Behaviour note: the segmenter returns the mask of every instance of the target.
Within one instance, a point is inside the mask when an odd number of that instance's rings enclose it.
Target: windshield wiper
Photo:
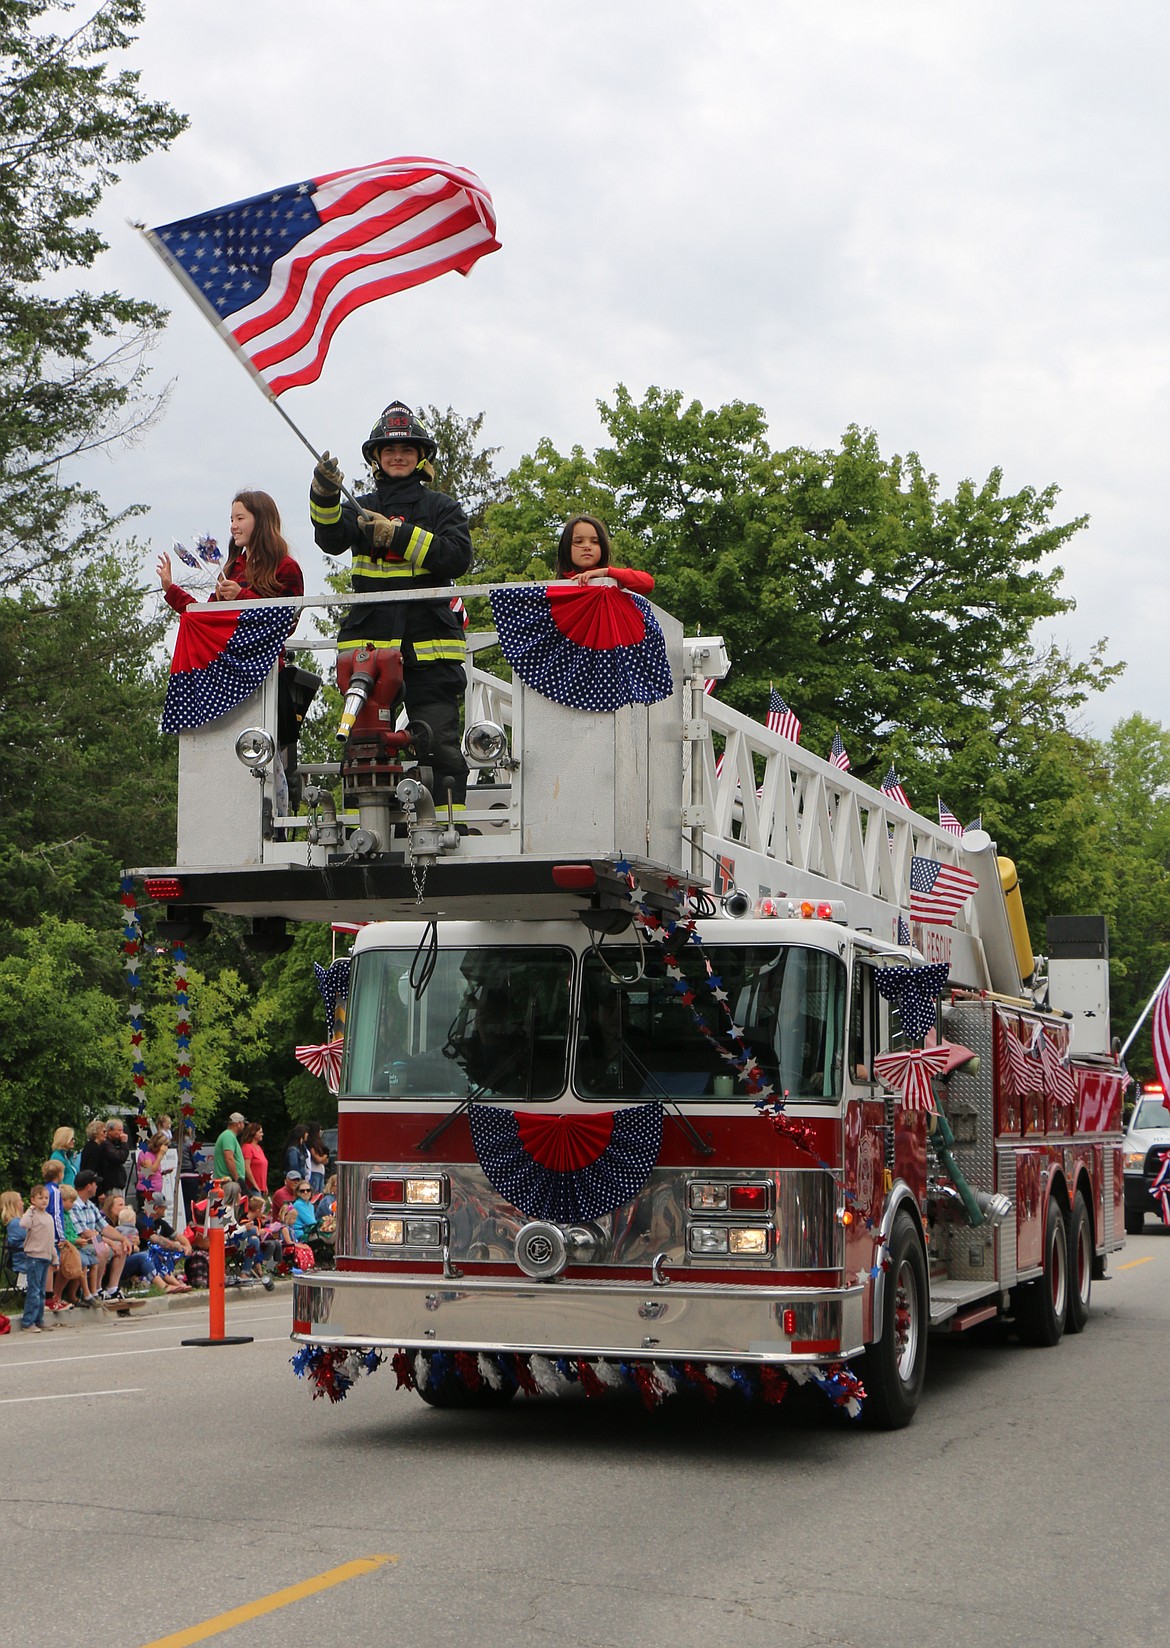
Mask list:
[[[706,1143],[689,1119],[682,1111],[677,1101],[669,1095],[659,1079],[641,1060],[628,1045],[623,1037],[619,1037],[619,1052],[628,1058],[634,1070],[652,1089],[656,1089],[661,1101],[673,1112],[673,1117],[690,1139],[698,1152],[705,1157],[715,1155],[714,1147]]]

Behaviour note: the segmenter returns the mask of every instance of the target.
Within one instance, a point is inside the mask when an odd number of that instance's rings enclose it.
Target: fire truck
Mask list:
[[[1029,1344],[1052,1345],[1088,1323],[1092,1285],[1123,1241],[1122,1076],[1110,1042],[1107,943],[1103,918],[1049,918],[1045,961],[1032,956],[1013,867],[981,829],[958,836],[721,702],[706,686],[730,668],[720,637],[693,637],[655,608],[671,669],[670,696],[601,713],[571,708],[479,666],[495,634],[472,635],[464,749],[474,772],[462,821],[433,796],[423,730],[394,727],[395,669],[358,658],[345,668],[346,712],[338,762],[301,769],[305,806],[282,812],[275,680],[219,720],[180,736],[178,861],[137,872],[172,932],[191,933],[209,909],[249,917],[258,941],[279,944],[291,921],[362,924],[353,945],[339,1094],[338,1199],[333,1267],[295,1277],[292,1336],[303,1348],[391,1355],[400,1378],[434,1406],[492,1406],[522,1389],[633,1384],[657,1397],[681,1388],[766,1393],[811,1380],[885,1428],[909,1423],[923,1390],[929,1336],[1005,1318]],[[967,871],[979,884],[948,926],[912,920],[910,877],[915,859]],[[877,1079],[877,1060],[921,1041],[937,1053],[919,1100]],[[887,973],[947,964],[924,1024],[908,1025]]]

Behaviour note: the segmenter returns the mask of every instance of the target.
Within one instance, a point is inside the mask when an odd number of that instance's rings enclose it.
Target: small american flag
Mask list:
[[[897,919],[897,932],[896,943],[900,946],[910,947],[911,942],[911,933],[910,924],[900,913]]]
[[[898,778],[895,768],[892,764],[881,785],[881,791],[904,806],[910,809],[911,803]]]
[[[928,924],[952,925],[955,914],[979,886],[976,878],[965,870],[913,855],[911,866],[910,889],[910,917]]]
[[[845,772],[851,769],[851,763],[838,729],[834,734],[829,759],[830,764]]]
[[[335,329],[350,312],[366,303],[418,285],[453,269],[467,275],[478,258],[499,248],[492,198],[475,173],[431,159],[403,157],[305,180],[145,231],[145,237],[228,343],[275,399],[287,389],[318,379]]]
[[[768,729],[795,743],[799,743],[801,727],[801,722],[787,705],[778,691],[773,687],[770,691],[765,723]]]
[[[979,830],[983,829],[982,815],[978,814],[965,828],[966,831]]]
[[[939,795],[938,800],[938,820],[941,828],[957,836],[961,836],[964,832],[964,828],[957,817],[950,810]]]

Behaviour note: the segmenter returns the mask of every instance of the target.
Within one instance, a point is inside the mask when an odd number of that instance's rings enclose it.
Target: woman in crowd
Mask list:
[[[60,1161],[63,1169],[62,1184],[72,1186],[81,1164],[80,1154],[75,1152],[75,1138],[74,1129],[68,1126],[57,1127],[53,1136],[50,1160]]]
[[[302,1123],[292,1127],[286,1142],[283,1165],[286,1173],[296,1171],[301,1179],[308,1180],[311,1169],[311,1164],[308,1146],[309,1128]]]
[[[319,1195],[324,1188],[325,1172],[329,1159],[329,1151],[323,1140],[320,1125],[316,1124],[311,1127],[307,1143],[310,1160],[309,1182],[315,1195]]]
[[[263,1198],[268,1195],[268,1161],[262,1147],[263,1127],[259,1122],[249,1122],[240,1134],[240,1143],[245,1165],[245,1189],[249,1198],[256,1196]]]

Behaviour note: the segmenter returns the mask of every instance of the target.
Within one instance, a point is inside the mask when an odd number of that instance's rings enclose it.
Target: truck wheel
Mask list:
[[[430,1377],[425,1387],[416,1387],[417,1393],[426,1404],[438,1409],[484,1409],[504,1407],[512,1400],[516,1392],[516,1386],[506,1384],[498,1391],[483,1381],[478,1389],[471,1389],[460,1380],[453,1377],[447,1379],[438,1387]]]
[[[1124,1212],[1124,1227],[1126,1235],[1135,1236],[1142,1234],[1144,1226],[1144,1211],[1140,1209],[1131,1210],[1127,1207]]]
[[[1066,1224],[1058,1201],[1049,1196],[1045,1229],[1043,1275],[1036,1280],[1019,1286],[1015,1291],[1015,1317],[1017,1333],[1023,1343],[1036,1346],[1055,1346],[1063,1335],[1068,1310],[1069,1268]]]
[[[1068,1239],[1070,1275],[1066,1329],[1069,1333],[1080,1333],[1086,1325],[1089,1317],[1094,1250],[1092,1226],[1087,1206],[1082,1192],[1077,1191],[1069,1224]]]
[[[889,1267],[885,1280],[885,1306],[880,1338],[868,1346],[860,1369],[867,1395],[862,1414],[870,1426],[881,1429],[900,1429],[909,1424],[920,1401],[925,1372],[928,1319],[927,1273],[921,1243],[913,1220],[904,1212],[895,1216],[888,1249]]]

